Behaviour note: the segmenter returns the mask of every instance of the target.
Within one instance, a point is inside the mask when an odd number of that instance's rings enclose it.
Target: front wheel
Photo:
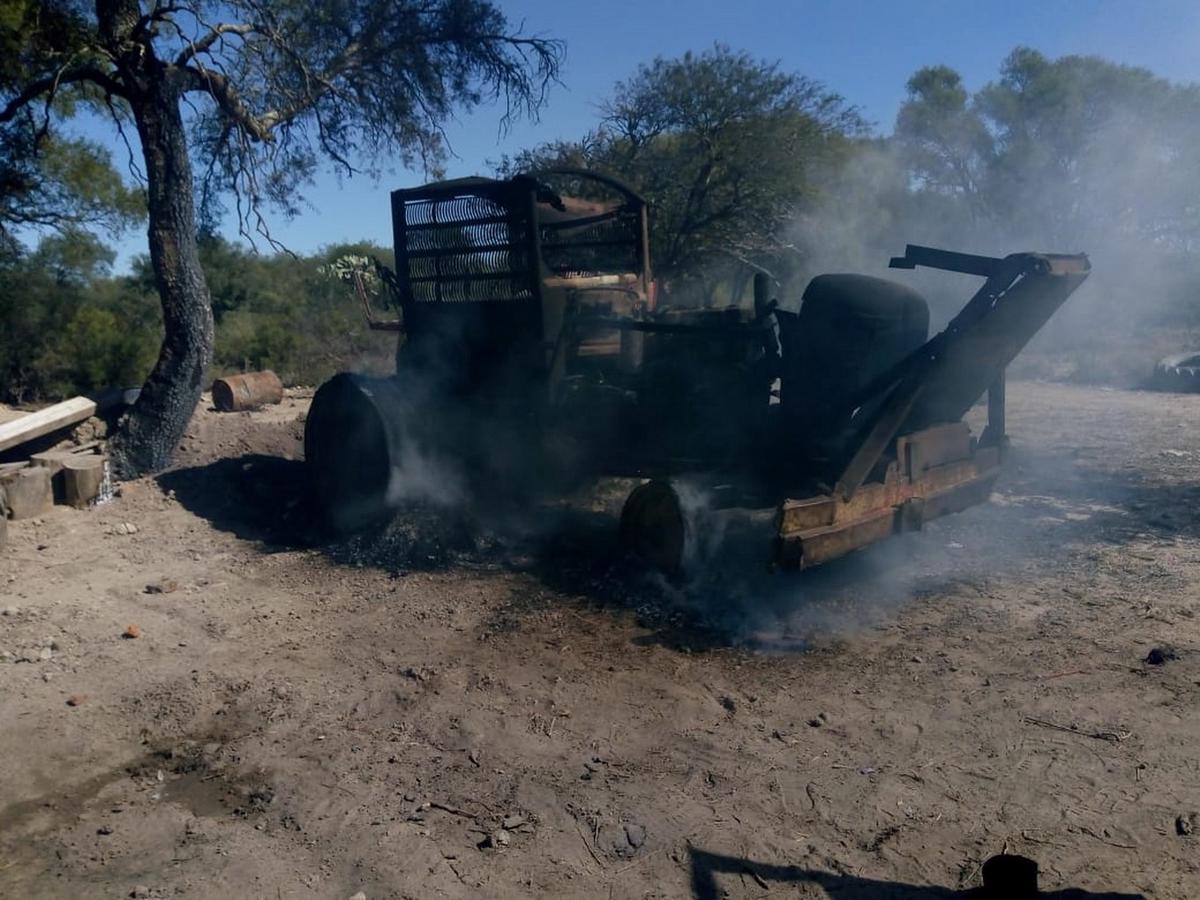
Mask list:
[[[682,568],[687,537],[687,521],[679,494],[668,481],[655,479],[644,483],[631,492],[622,509],[620,520],[621,544],[630,555],[649,566],[666,574],[675,574]]]

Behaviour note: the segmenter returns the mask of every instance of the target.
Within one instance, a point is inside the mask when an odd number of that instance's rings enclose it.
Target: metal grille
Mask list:
[[[636,212],[621,210],[617,212],[599,215],[590,220],[561,223],[543,223],[540,229],[542,257],[547,267],[557,275],[565,277],[580,277],[619,272],[636,272],[640,270],[640,218]]]
[[[404,202],[405,239],[409,288],[413,302],[498,302],[531,300],[534,296],[532,282],[533,267],[528,236],[527,214],[487,197],[475,195],[459,196],[431,199],[415,199]]]

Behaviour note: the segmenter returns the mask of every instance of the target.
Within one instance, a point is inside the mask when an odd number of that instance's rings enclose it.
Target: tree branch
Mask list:
[[[264,116],[256,116],[243,102],[240,94],[229,79],[221,73],[198,64],[179,66],[174,70],[182,80],[184,90],[208,92],[225,115],[241,130],[260,142],[270,142],[273,137],[270,129],[277,123]]]
[[[251,23],[236,24],[222,23],[212,27],[208,33],[195,42],[189,42],[188,46],[183,49],[176,58],[175,65],[182,67],[191,59],[199,54],[207,52],[213,45],[225,35],[230,34],[242,36],[253,33],[259,30],[259,26]]]
[[[0,123],[9,122],[25,107],[43,95],[52,95],[60,85],[88,81],[93,82],[110,94],[127,98],[127,93],[121,84],[99,69],[89,65],[83,65],[60,71],[28,83],[0,112]]]

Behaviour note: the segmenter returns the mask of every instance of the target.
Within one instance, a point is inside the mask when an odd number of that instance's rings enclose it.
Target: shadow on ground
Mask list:
[[[1017,894],[1006,888],[976,888],[965,891],[935,886],[924,886],[823,872],[795,866],[782,866],[690,848],[692,891],[697,900],[714,900],[728,895],[719,887],[720,876],[751,879],[765,891],[776,885],[784,884],[820,886],[831,900],[1036,900],[1145,900],[1145,895],[1072,889]]]
[[[163,492],[172,492],[181,505],[219,530],[231,533],[242,539],[260,542],[268,547],[287,549],[314,546],[320,538],[306,488],[303,462],[259,454],[251,454],[216,461],[206,465],[172,470],[159,475],[156,480]]]

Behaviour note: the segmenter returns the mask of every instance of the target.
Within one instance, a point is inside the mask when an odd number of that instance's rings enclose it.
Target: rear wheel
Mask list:
[[[341,373],[322,385],[314,396],[305,425],[305,458],[311,490],[328,526],[336,533],[353,532],[381,518],[388,510],[388,492],[399,430],[392,419],[400,414],[399,387],[393,380]]]

